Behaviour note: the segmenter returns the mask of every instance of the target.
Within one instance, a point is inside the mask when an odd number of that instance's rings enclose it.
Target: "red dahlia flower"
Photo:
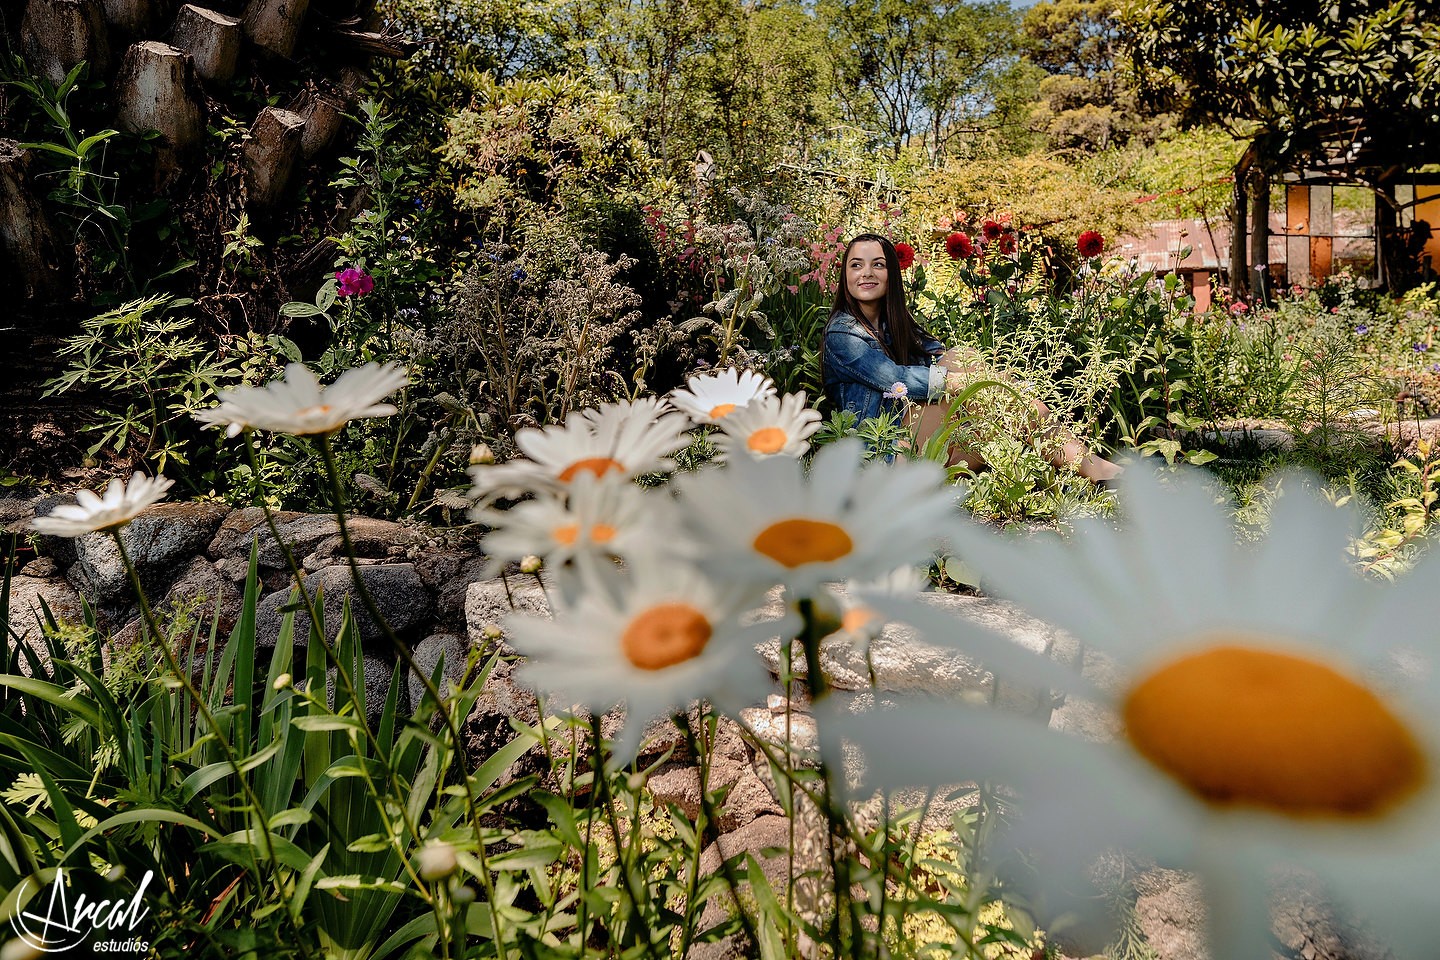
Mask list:
[[[944,241],[947,254],[952,260],[967,259],[972,257],[975,252],[974,244],[966,233],[956,231],[949,234]]]
[[[998,241],[998,249],[1001,254],[1009,254],[1014,253],[1017,248],[1017,239],[1015,234],[1011,232],[1005,232],[1000,237]]]
[[[982,224],[982,232],[985,239],[992,241],[1000,237],[1003,230],[1002,225],[993,218],[986,218]]]
[[[1104,250],[1104,239],[1098,231],[1088,230],[1081,233],[1077,240],[1077,247],[1080,255],[1084,258],[1091,258],[1099,256]]]
[[[896,242],[894,245],[900,269],[904,270],[908,269],[914,264],[915,254],[913,247],[907,243],[903,242]]]

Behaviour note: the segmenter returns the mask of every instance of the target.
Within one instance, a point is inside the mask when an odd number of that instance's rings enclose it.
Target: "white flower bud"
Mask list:
[[[291,685],[293,679],[291,673],[285,672],[276,677],[273,683],[273,689],[276,691],[281,691],[287,688]]]
[[[458,863],[455,849],[451,844],[443,842],[432,842],[425,845],[416,856],[417,871],[423,880],[434,881],[450,876],[457,869]]]
[[[543,560],[539,557],[535,555],[527,555],[520,560],[520,569],[522,573],[529,574],[534,574],[539,572],[543,565]]]
[[[472,465],[486,465],[493,464],[496,459],[492,449],[485,442],[472,446],[468,462]]]

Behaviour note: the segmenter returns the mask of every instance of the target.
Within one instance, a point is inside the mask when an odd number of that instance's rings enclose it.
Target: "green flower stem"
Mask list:
[[[122,536],[120,526],[108,530],[117,546],[122,562],[136,595],[142,616],[168,668],[195,705],[196,710],[215,737],[224,755],[225,761],[237,777],[241,789],[249,803],[264,843],[265,852],[271,867],[270,874],[280,901],[285,901],[285,887],[280,878],[281,865],[276,854],[266,812],[235,755],[228,738],[222,730],[186,671],[182,669],[156,619]],[[260,872],[258,862],[255,866],[257,876]]]
[[[639,936],[643,937],[646,954],[653,960],[662,960],[656,952],[653,932],[641,904],[648,901],[648,896],[642,896],[643,888],[637,889],[632,882],[632,875],[623,857],[627,847],[622,841],[615,809],[615,797],[610,789],[609,776],[605,764],[603,740],[600,728],[599,718],[592,714],[589,721],[592,749],[592,790],[596,795],[596,802],[603,808],[616,851],[616,866],[626,893],[630,898],[639,927]],[[632,817],[638,821],[639,814],[638,806]],[[632,929],[627,924],[627,934]]]
[[[686,712],[674,716],[674,721],[683,734],[690,749],[701,761],[701,775],[699,793],[701,808],[701,819],[695,826],[696,839],[694,855],[687,884],[685,912],[685,920],[682,930],[683,939],[679,956],[684,957],[689,947],[694,919],[694,893],[697,886],[701,855],[704,844],[704,830],[719,823],[719,814],[708,791],[708,784],[711,753],[709,749],[702,749],[701,739],[697,737]],[[739,882],[732,867],[716,841],[721,871],[736,907],[750,949],[758,954],[760,942],[753,923],[738,894]]]
[[[832,872],[835,899],[835,916],[827,926],[827,937],[835,957],[856,955],[846,944],[846,920],[852,937],[864,937],[859,906],[852,897],[849,859],[840,847],[849,834],[844,805],[844,769],[837,775],[830,767],[828,756],[839,756],[838,745],[828,742],[825,724],[816,724],[819,743],[819,773],[823,786],[824,811],[828,825],[826,846]],[[820,646],[824,636],[811,599],[803,598],[797,605],[805,623],[800,636],[806,661],[806,680],[812,703],[819,705],[833,689],[823,671]]]
[[[470,821],[476,831],[477,841],[476,852],[491,921],[494,940],[501,960],[507,960],[508,952],[501,930],[501,918],[489,869],[474,786],[466,766],[463,746],[455,720],[430,676],[417,662],[408,646],[399,639],[383,616],[365,584],[357,563],[346,517],[343,491],[329,435],[320,435],[319,442],[331,489],[333,503],[354,587],[368,613],[383,632],[400,658],[420,680],[428,696],[432,698],[450,736]]]
[[[290,547],[281,535],[272,511],[261,494],[259,464],[251,433],[248,429],[245,434],[247,452],[255,485],[255,498],[262,510],[267,526],[299,588],[302,601],[329,665],[335,670],[336,680],[352,703],[361,703],[349,669],[343,664],[319,627],[322,621],[311,593],[303,586],[304,575]],[[417,890],[427,891],[428,887],[399,846],[389,815],[387,805],[367,773],[363,778],[375,808],[395,846],[397,855]],[[388,758],[388,752],[382,749],[361,710],[356,718],[360,730],[374,758]],[[410,786],[401,783],[390,764],[386,761],[383,765],[396,796],[406,796]],[[411,822],[407,805],[400,804],[399,809],[403,824],[418,844],[423,840],[416,823]]]

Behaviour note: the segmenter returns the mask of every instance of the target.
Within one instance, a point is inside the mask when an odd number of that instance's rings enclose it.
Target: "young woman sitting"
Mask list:
[[[949,422],[950,406],[947,397],[980,380],[996,381],[1015,389],[1015,384],[988,366],[977,352],[961,346],[947,350],[920,330],[906,305],[897,253],[891,241],[873,233],[852,237],[842,257],[840,282],[824,336],[821,367],[827,395],[862,419],[877,417],[883,410],[906,415],[921,445]],[[1095,483],[1110,481],[1122,471],[1117,465],[1092,453],[1078,440],[1049,425],[1050,411],[1041,401],[1030,401],[1021,418],[1031,437],[1058,434],[1059,444],[1044,444],[1047,455],[1057,467],[1070,467]],[[983,456],[961,444],[952,444],[948,464],[964,463],[974,471],[984,466]]]

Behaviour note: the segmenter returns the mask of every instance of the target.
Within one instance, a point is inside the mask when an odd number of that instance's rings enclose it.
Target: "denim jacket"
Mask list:
[[[879,340],[855,317],[843,312],[833,315],[824,331],[823,362],[826,393],[841,408],[852,411],[862,420],[878,416],[883,411],[900,412],[904,410],[901,400],[884,398],[896,382],[905,384],[908,398],[914,402],[937,398],[944,390],[946,369],[933,363],[943,351],[943,346],[932,338],[923,338],[922,345],[926,355],[924,364],[899,365],[889,357]]]

